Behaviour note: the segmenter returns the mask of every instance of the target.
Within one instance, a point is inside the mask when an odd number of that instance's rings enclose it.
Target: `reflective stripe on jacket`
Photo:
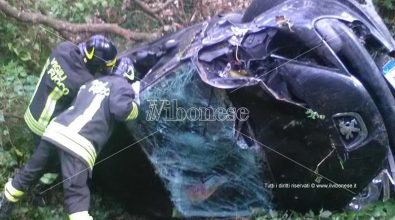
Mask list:
[[[72,106],[51,121],[44,133],[43,138],[55,144],[55,145],[85,161],[90,168],[93,168],[97,156],[109,138],[115,125],[116,121],[125,121],[135,119],[138,115],[138,107],[134,100],[134,92],[131,86],[126,79],[120,76],[106,76],[99,79],[94,80],[82,86],[81,87],[75,100]]]
[[[78,47],[70,42],[63,42],[56,47],[47,61],[42,71],[41,76],[26,112],[24,118],[27,125],[35,134],[41,136],[44,132],[51,119],[70,106],[73,99],[76,95],[81,85],[93,79],[93,76],[89,72],[82,60]]]

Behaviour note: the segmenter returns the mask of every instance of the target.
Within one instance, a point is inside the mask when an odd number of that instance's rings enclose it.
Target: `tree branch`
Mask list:
[[[19,11],[13,7],[7,2],[3,0],[0,0],[0,9],[3,13],[20,21],[26,22],[34,24],[42,24],[51,27],[60,32],[65,31],[73,33],[80,33],[84,32],[95,33],[112,33],[120,36],[128,40],[142,41],[143,40],[152,40],[159,37],[159,33],[153,33],[135,32],[121,27],[117,24],[113,23],[93,24],[80,24],[72,23],[60,20],[47,16],[37,13],[28,12],[23,10]]]
[[[158,13],[164,9],[174,1],[175,0],[169,0],[158,7],[156,8],[152,8],[140,0],[134,0],[135,3],[145,12],[151,16],[158,20],[160,20],[160,19],[157,14]]]
[[[164,9],[174,1],[175,0],[168,0],[168,1],[164,3],[159,7],[151,10],[155,13],[157,13],[163,10]]]
[[[141,1],[139,0],[134,0],[135,3],[146,13],[157,20],[160,21],[160,19],[157,15],[155,11],[153,10],[147,5]]]

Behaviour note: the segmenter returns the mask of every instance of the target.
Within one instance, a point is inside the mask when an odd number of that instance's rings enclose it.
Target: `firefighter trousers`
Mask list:
[[[55,160],[57,161],[53,161],[52,163],[47,165],[46,171],[47,173],[56,174],[60,173],[59,160]],[[31,132],[33,136],[33,141],[35,145],[35,149],[37,149],[40,144],[42,137],[32,132]]]
[[[40,144],[41,140],[41,136],[38,135],[32,132],[31,132],[33,136],[33,141],[35,145],[36,149],[39,144]]]
[[[90,204],[90,191],[87,182],[89,175],[89,169],[85,163],[76,157],[64,151],[47,141],[41,139],[41,141],[37,148],[25,166],[16,174],[12,180],[12,186],[18,190],[25,192],[38,181],[45,172],[47,168],[51,166],[51,164],[55,163],[54,160],[60,161],[61,171],[63,178],[64,202],[65,208],[68,213],[71,214],[79,212],[88,211]]]

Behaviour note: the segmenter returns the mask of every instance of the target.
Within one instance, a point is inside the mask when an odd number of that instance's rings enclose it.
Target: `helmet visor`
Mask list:
[[[114,60],[106,61],[105,63],[106,67],[107,67],[111,68],[115,66],[117,59],[117,58],[112,59]]]

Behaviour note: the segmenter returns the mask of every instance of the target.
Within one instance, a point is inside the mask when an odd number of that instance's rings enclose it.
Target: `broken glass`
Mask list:
[[[172,201],[179,212],[186,217],[199,216],[241,216],[250,215],[254,209],[268,209],[272,206],[271,201],[271,192],[264,187],[264,178],[262,158],[264,154],[261,149],[254,147],[248,147],[245,142],[236,138],[235,122],[228,112],[220,109],[232,109],[232,104],[227,96],[226,91],[212,87],[204,83],[193,65],[189,62],[180,65],[157,82],[142,90],[140,96],[141,103],[138,120],[129,123],[128,127],[136,140],[144,139],[140,143],[171,195]]]

